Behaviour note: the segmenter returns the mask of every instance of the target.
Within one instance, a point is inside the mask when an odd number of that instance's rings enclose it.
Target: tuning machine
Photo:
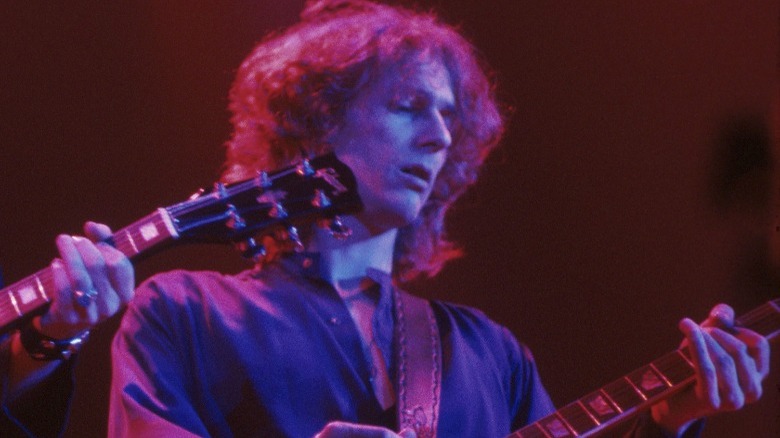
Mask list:
[[[275,240],[284,246],[285,250],[297,252],[301,252],[304,250],[304,246],[300,238],[297,228],[291,225],[288,225],[284,227],[277,229],[275,233]]]
[[[318,224],[320,228],[325,230],[334,238],[338,240],[342,240],[347,238],[352,234],[352,230],[348,226],[344,224],[340,216],[333,216],[332,218],[328,218],[319,220]]]
[[[316,173],[308,158],[304,158],[300,164],[296,168],[296,172],[300,175],[306,177],[306,178],[314,176]]]
[[[257,243],[255,239],[251,237],[247,239],[236,243],[235,246],[240,252],[243,257],[251,260],[257,263],[262,262],[266,256],[267,252],[265,246]]]
[[[246,226],[246,222],[241,216],[238,212],[236,208],[233,204],[227,204],[227,217],[226,226],[232,230],[237,231],[243,230]]]
[[[270,217],[278,219],[282,219],[287,218],[288,214],[282,203],[278,202],[274,202],[271,208],[268,213]]]
[[[328,196],[327,196],[323,190],[317,189],[316,188],[314,196],[311,203],[314,207],[322,209],[329,207],[332,203]]]
[[[268,173],[265,171],[258,171],[257,174],[256,179],[257,183],[262,189],[266,189],[271,187],[273,184],[270,178]]]

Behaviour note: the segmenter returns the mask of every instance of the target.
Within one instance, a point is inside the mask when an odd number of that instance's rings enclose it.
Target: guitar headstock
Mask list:
[[[197,242],[216,243],[243,243],[254,236],[281,230],[289,234],[295,233],[295,228],[322,220],[330,221],[334,233],[338,233],[340,227],[337,215],[354,213],[363,208],[357,192],[356,181],[350,169],[342,163],[331,153],[314,158],[269,174],[261,173],[254,178],[226,185],[218,184],[209,192],[184,202],[165,208],[180,239]]]

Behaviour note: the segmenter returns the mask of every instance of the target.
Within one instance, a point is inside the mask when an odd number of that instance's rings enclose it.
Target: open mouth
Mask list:
[[[431,173],[428,169],[423,166],[419,165],[413,165],[407,166],[401,169],[403,173],[410,175],[420,180],[426,184],[426,185],[430,183],[431,177]]]

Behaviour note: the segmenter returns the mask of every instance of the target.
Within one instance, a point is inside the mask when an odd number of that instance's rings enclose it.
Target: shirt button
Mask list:
[[[340,325],[341,321],[340,318],[334,316],[329,319],[329,323],[332,325]]]
[[[307,257],[302,260],[302,267],[305,269],[307,269],[311,267],[313,262],[311,258]]]

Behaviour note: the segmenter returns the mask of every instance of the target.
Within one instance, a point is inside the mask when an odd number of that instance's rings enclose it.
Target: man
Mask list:
[[[173,272],[155,276],[138,289],[112,345],[113,369],[109,436],[398,436],[396,409],[405,390],[397,356],[403,282],[436,274],[447,261],[459,255],[457,247],[446,239],[444,217],[450,205],[475,181],[480,165],[502,135],[503,123],[489,83],[467,40],[432,16],[358,0],[326,0],[308,3],[299,24],[260,43],[241,66],[230,94],[233,129],[224,179],[229,183],[295,162],[303,156],[332,151],[354,171],[365,209],[343,219],[353,233],[342,241],[315,227],[301,230],[307,253],[277,253],[259,269],[232,276],[211,272]],[[502,436],[553,411],[530,354],[508,331],[474,309],[433,301],[429,306],[441,351],[441,367],[432,384],[440,389],[438,420],[433,422],[439,436]],[[739,407],[758,398],[769,363],[767,341],[753,332],[733,327],[733,312],[726,306],[718,306],[701,326],[687,319],[680,323],[697,367],[697,386],[655,406],[634,431],[645,436],[696,434],[701,416]],[[415,424],[399,433],[404,436],[424,435],[432,431]]]
[[[55,240],[61,257],[51,263],[50,268],[53,290],[48,290],[52,302],[45,313],[32,319],[26,326],[4,337],[0,345],[0,375],[4,376],[2,388],[2,414],[0,418],[0,436],[56,436],[61,432],[66,422],[73,383],[71,374],[75,354],[86,340],[90,329],[117,313],[132,297],[135,284],[133,273],[128,260],[116,249],[106,243],[93,244],[108,239],[112,233],[106,225],[87,222],[84,229],[86,237],[61,235]]]

